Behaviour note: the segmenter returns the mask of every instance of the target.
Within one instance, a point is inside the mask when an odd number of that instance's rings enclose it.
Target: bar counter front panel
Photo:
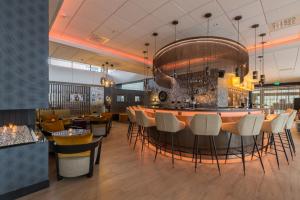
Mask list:
[[[159,108],[144,108],[144,110],[149,117],[154,117],[155,112],[165,112],[172,113],[181,121],[185,122],[187,128],[175,134],[174,141],[174,146],[176,146],[178,151],[179,149],[184,157],[192,157],[195,136],[194,136],[189,127],[190,122],[195,114],[219,114],[222,119],[222,123],[231,122],[237,122],[245,115],[250,113],[253,114],[260,114],[264,111],[257,109],[226,109],[194,109],[196,110],[188,109],[181,109]],[[230,133],[226,133],[221,130],[219,135],[215,137],[215,141],[217,150],[219,156],[225,156],[230,135]],[[199,152],[203,155],[211,156],[211,149],[209,137],[205,136],[199,136]],[[171,151],[171,133],[161,133],[159,144],[162,146],[162,150]],[[233,134],[231,141],[229,154],[231,154],[237,150],[241,149],[241,141],[239,136]],[[152,145],[156,144],[158,136],[156,128],[154,127],[149,130],[149,140]],[[253,147],[254,143],[252,137],[245,137],[243,141],[247,151],[251,151]],[[262,143],[262,138],[260,135],[257,139],[257,143],[260,144]]]

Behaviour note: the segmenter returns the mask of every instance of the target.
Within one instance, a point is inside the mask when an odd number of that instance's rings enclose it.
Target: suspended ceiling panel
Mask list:
[[[269,31],[269,27],[273,22],[294,16],[300,16],[300,0],[108,0],[65,0],[54,25],[51,30],[50,35],[50,40],[53,33],[58,39],[62,36],[70,37],[73,39],[79,40],[83,43],[109,47],[126,53],[135,56],[131,61],[117,56],[113,58],[124,64],[128,68],[124,69],[128,71],[133,70],[143,73],[143,56],[142,51],[145,50],[144,42],[150,42],[149,57],[151,60],[154,50],[154,39],[151,35],[155,31],[159,33],[157,40],[157,50],[170,42],[174,41],[174,27],[169,23],[173,20],[179,20],[179,24],[177,27],[177,39],[189,37],[202,36],[207,34],[207,23],[203,16],[206,12],[211,12],[213,15],[210,21],[210,35],[221,36],[236,40],[237,38],[237,24],[232,18],[237,15],[244,16],[240,23],[240,42],[251,49],[254,42],[254,31],[249,27],[256,23],[261,24],[257,30],[258,34],[263,32],[267,32],[266,41],[270,44],[266,49],[266,54],[270,53],[270,62],[266,61],[265,69],[274,72],[266,78],[267,82],[271,82],[275,79],[281,78],[285,81],[295,80],[295,74],[298,74],[300,70],[296,64],[293,73],[287,74],[283,77],[281,76],[273,77],[273,74],[278,74],[280,72],[280,66],[290,66],[292,61],[296,60],[295,50],[290,50],[292,53],[287,56],[277,56],[283,54],[289,54],[280,51],[288,52],[287,48],[298,48],[300,45],[300,24],[272,32]],[[72,53],[65,55],[63,51],[57,51],[54,56],[69,57]],[[76,42],[70,43],[65,43],[76,48],[82,48]],[[112,57],[104,53],[102,56],[107,59]],[[93,56],[87,60],[100,60]],[[54,47],[50,45],[50,54]],[[249,55],[253,55],[253,50],[251,50]],[[99,52],[91,52],[99,55]],[[283,40],[288,42],[277,42]],[[89,48],[84,48],[84,50],[89,50]],[[61,40],[55,40],[57,43]]]

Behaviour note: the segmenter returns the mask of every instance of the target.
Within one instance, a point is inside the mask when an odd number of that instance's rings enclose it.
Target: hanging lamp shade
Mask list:
[[[261,33],[259,36],[262,38],[261,41],[262,50],[260,51],[262,51],[261,60],[262,65],[261,63],[261,68],[260,83],[263,85],[265,83],[265,79],[264,68],[264,45],[265,43],[263,38],[264,38],[265,35],[266,37],[266,33]]]
[[[254,29],[255,39],[254,47],[255,51],[254,54],[255,52],[254,58],[255,56],[255,68],[253,72],[252,71],[252,76],[253,80],[257,80],[258,78],[258,72],[256,66],[256,61],[257,57],[256,55],[257,51],[256,47],[257,43],[256,40],[257,34],[256,36],[257,29],[259,26],[259,24],[254,24],[250,27]]]
[[[252,78],[255,80],[259,79],[258,78],[258,71],[256,70],[252,72]]]
[[[240,78],[242,80],[239,82],[243,82],[243,78],[244,78],[242,74],[241,75],[240,67],[242,66],[239,66],[240,55],[239,51],[235,52],[237,53],[236,57],[237,61],[236,60],[235,76]],[[243,16],[239,15],[233,18],[235,19],[233,20],[237,21],[237,43],[239,43],[239,39],[240,31],[239,32],[240,20],[243,18],[241,17]]]

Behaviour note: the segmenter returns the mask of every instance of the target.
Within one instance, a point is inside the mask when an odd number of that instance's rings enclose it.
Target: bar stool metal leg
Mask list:
[[[129,122],[128,126],[127,137],[128,141],[130,137],[130,132],[132,124],[133,123]]]
[[[283,149],[285,156],[288,164],[289,166],[289,162],[288,158],[284,145],[281,137],[281,133],[278,134],[278,135],[280,139],[281,145]]]
[[[175,134],[171,133],[171,138],[172,142],[171,140],[172,146],[172,166],[174,169],[174,135]]]
[[[196,141],[196,136],[197,138],[196,134],[194,137],[193,150],[192,161],[194,161],[195,155]]]
[[[232,135],[232,133],[230,133],[230,135],[227,148],[226,152],[225,163],[227,163],[228,154],[230,146]]]
[[[210,136],[210,139],[213,145],[215,157],[217,162],[218,172],[219,170],[219,175],[221,175],[219,163],[217,153],[216,147],[215,143],[214,136]]]
[[[133,149],[135,149],[138,138],[141,134],[142,129],[141,126],[139,126],[137,134],[134,145]]]
[[[261,165],[264,173],[265,173],[265,171],[261,156],[261,155],[256,142],[257,140],[258,139],[253,136],[254,143],[254,147],[255,146],[258,153]]]
[[[255,142],[253,146],[251,158],[252,161],[253,159],[253,158],[255,150],[255,144],[257,140],[257,136],[255,136]],[[254,136],[253,135],[253,137],[254,137]]]
[[[271,138],[270,140],[271,137],[269,132],[268,134],[268,138],[267,143],[265,150],[265,153],[267,153],[268,149],[269,146],[271,141],[270,142]]]
[[[154,161],[156,161],[158,150],[159,141],[160,137],[160,133],[161,132],[157,131],[157,135],[156,148],[155,156]]]
[[[244,175],[245,177],[245,158],[244,147],[243,140],[243,136],[241,136],[241,141],[242,155],[243,167]]]
[[[134,128],[135,124],[132,124],[130,130],[130,134],[129,145],[130,145],[132,140]]]
[[[290,138],[294,152],[294,154],[296,154],[296,150],[294,142],[291,131],[292,130],[288,129],[288,134]]]
[[[142,145],[141,152],[143,152],[144,145],[145,141],[145,136],[146,138],[145,133],[146,131],[147,133],[147,128],[143,128],[142,133]]]
[[[196,144],[195,157],[195,171],[196,173],[197,165],[198,151],[198,143],[199,145],[198,139],[198,135],[195,136]]]
[[[214,160],[213,155],[213,151],[212,142],[210,136],[209,137],[210,147],[211,157],[212,165]]]
[[[295,156],[295,154],[296,154],[294,142],[290,131],[291,130],[287,129],[285,130],[288,140],[289,140]]]
[[[263,132],[262,135],[262,139],[261,143],[262,141],[261,148],[261,156],[263,154],[264,140],[265,136],[265,132]],[[257,140],[256,139],[256,141],[257,141]]]
[[[288,145],[290,152],[292,160],[293,160],[293,151],[290,139],[285,129],[285,135],[287,139]]]
[[[182,158],[181,147],[179,136],[180,135],[176,134],[177,144],[177,149],[178,147],[177,151],[179,151],[180,158]]]
[[[278,167],[278,169],[280,169],[279,164],[279,160],[277,151],[276,144],[274,137],[274,136],[273,132],[271,135],[271,139],[275,142],[273,143],[274,145],[275,153]]]

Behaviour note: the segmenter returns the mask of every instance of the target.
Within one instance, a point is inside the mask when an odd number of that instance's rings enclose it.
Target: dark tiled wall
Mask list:
[[[144,91],[128,90],[119,89],[115,88],[105,88],[104,92],[104,96],[110,96],[112,97],[111,112],[115,112],[117,113],[122,112],[126,112],[126,107],[134,105],[145,105],[143,104],[148,102],[147,101],[148,96],[144,94],[146,93]],[[118,95],[123,96],[125,96],[125,102],[117,102],[117,97]],[[134,102],[135,96],[140,96],[141,100],[140,102]],[[106,100],[105,103],[107,103]],[[143,101],[146,100],[145,102]]]
[[[34,128],[35,124],[35,110],[31,109],[32,110],[4,110],[0,111],[0,126],[6,125],[10,123],[12,123],[18,125],[27,125],[32,128]]]
[[[47,107],[48,105],[48,66],[47,62],[48,56],[48,1],[44,0],[1,0],[0,3],[0,110],[21,109],[31,109]]]

